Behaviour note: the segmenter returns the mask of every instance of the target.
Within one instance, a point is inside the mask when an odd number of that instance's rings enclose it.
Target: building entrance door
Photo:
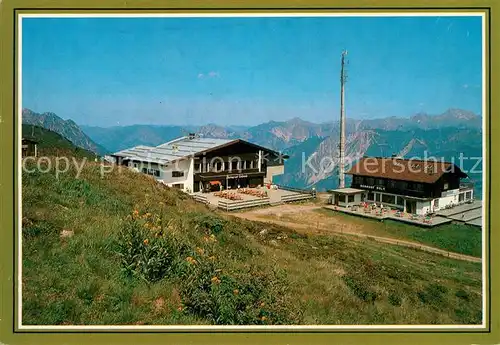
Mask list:
[[[416,201],[412,201],[406,200],[406,212],[411,214],[415,214],[416,212]]]

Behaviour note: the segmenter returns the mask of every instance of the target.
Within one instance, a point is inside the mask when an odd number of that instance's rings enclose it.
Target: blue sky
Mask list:
[[[279,121],[297,117],[314,122],[337,121],[339,112],[339,90],[340,54],[343,48],[348,50],[348,82],[346,86],[346,115],[353,118],[372,118],[390,116],[409,116],[418,112],[441,113],[450,108],[461,108],[481,114],[481,19],[477,17],[347,17],[269,18],[23,18],[23,81],[23,106],[38,112],[50,111],[83,125],[108,126],[138,124],[173,124],[178,125],[215,123],[223,125],[253,125],[272,120]]]

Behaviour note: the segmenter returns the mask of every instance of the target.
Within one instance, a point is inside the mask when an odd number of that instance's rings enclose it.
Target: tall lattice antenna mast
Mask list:
[[[344,86],[347,80],[345,68],[345,57],[347,54],[347,50],[343,50],[341,56],[341,72],[340,79],[341,85],[340,108],[340,127],[339,150],[339,188],[345,188],[345,171],[344,173],[345,165],[345,118],[344,95]]]

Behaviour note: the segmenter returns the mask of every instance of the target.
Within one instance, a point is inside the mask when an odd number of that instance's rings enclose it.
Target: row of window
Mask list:
[[[393,195],[378,193],[369,192],[367,195],[367,200],[370,201],[380,202],[388,204],[398,205],[403,206],[404,204],[404,199],[401,197]]]
[[[160,175],[160,171],[156,169],[151,169],[143,168],[142,171],[143,173],[154,176],[159,177]]]
[[[423,191],[425,186],[421,183],[402,181],[390,180],[386,180],[378,178],[376,179],[372,177],[354,176],[354,183],[360,185],[365,184],[371,186],[385,186],[391,189],[409,190],[418,191]]]
[[[471,191],[467,191],[469,192],[461,193],[459,195],[459,202],[463,202],[465,200],[471,200],[472,198],[472,193]]]
[[[142,171],[143,173],[154,176],[159,177],[160,177],[160,170],[156,169],[151,169],[143,168]],[[184,171],[172,171],[172,177],[183,177],[184,175]]]
[[[240,161],[234,160],[230,162],[224,162],[224,171],[235,170],[253,169],[258,167],[258,160],[244,160]],[[223,171],[223,163],[219,160],[213,161],[215,162],[202,164],[200,163],[194,163],[194,172],[204,172],[213,171],[217,172]],[[203,171],[201,170],[203,167]]]
[[[339,202],[345,203],[346,198],[345,197],[347,196],[343,195],[339,195],[338,198]],[[347,202],[349,203],[354,202],[354,195],[348,195]]]
[[[146,174],[154,176],[159,177],[161,176],[161,172],[159,169],[145,168],[143,167],[141,171]],[[183,171],[172,171],[171,174],[172,177],[183,177],[185,176],[185,172]],[[133,166],[138,169],[139,167],[139,163],[134,163]]]

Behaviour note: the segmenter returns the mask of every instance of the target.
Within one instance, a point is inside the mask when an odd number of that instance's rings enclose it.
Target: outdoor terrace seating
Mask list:
[[[268,196],[267,191],[263,191],[252,189],[243,188],[238,190],[239,193],[245,194],[261,198],[264,198]]]
[[[215,196],[223,198],[230,200],[242,200],[243,198],[235,192],[221,191],[219,192],[215,192],[214,195]]]

